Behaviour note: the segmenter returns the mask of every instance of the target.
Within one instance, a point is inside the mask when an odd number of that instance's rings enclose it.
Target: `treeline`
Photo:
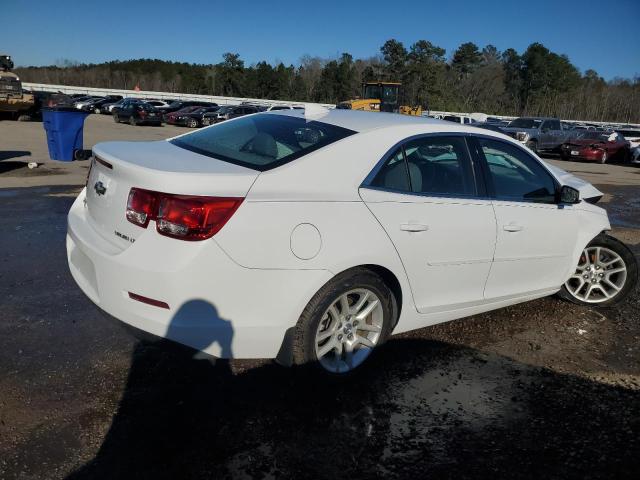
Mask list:
[[[354,59],[348,52],[335,59],[304,56],[297,66],[279,63],[275,66],[263,61],[247,66],[237,53],[224,53],[222,62],[215,64],[193,64],[150,59],[115,61],[99,64],[77,64],[67,61],[55,66],[19,68],[15,70],[25,82],[45,83],[121,89],[133,89],[137,86],[142,90],[329,103],[335,103],[361,95],[362,82],[373,80],[401,81],[403,85],[403,103],[410,105],[418,105],[430,110],[472,112],[508,115],[544,115],[596,121],[640,122],[640,79],[616,79],[607,82],[592,69],[582,73],[572,64],[567,56],[554,53],[539,43],[533,43],[521,54],[511,48],[501,52],[491,45],[480,48],[473,43],[463,43],[447,58],[445,50],[423,39],[407,47],[392,38],[383,45],[378,56],[365,59]]]

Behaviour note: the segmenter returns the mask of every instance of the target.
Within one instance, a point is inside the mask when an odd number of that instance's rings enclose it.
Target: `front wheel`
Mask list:
[[[589,243],[580,256],[575,272],[566,282],[559,293],[561,297],[578,304],[608,306],[616,304],[624,300],[633,289],[637,282],[638,266],[636,258],[626,245],[615,238],[602,233]]]
[[[137,126],[138,123],[137,122],[133,115],[129,118],[129,124],[132,126]]]
[[[187,125],[190,128],[196,128],[199,126],[198,123],[197,119],[193,119],[193,118],[188,120]]]
[[[538,142],[535,140],[531,140],[526,143],[526,145],[533,153],[538,154]]]
[[[314,364],[326,373],[336,375],[348,374],[361,366],[370,356],[376,347],[382,344],[390,334],[393,326],[395,313],[393,294],[379,276],[366,269],[357,269],[340,274],[322,288],[312,299],[303,312],[296,327],[296,335],[294,347],[294,364]]]

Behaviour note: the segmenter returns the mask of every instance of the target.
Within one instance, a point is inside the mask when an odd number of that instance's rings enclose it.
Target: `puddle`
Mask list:
[[[463,429],[478,431],[491,424],[524,415],[525,410],[519,396],[525,383],[518,369],[503,358],[489,355],[485,356],[466,356],[427,371],[418,377],[390,389],[396,392],[392,401],[397,407],[390,419],[390,426],[383,460],[424,454],[425,450],[437,457],[445,456],[449,437],[451,431]],[[404,445],[400,450],[398,445]]]

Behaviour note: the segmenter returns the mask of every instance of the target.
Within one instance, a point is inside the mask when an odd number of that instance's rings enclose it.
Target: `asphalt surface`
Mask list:
[[[367,369],[341,383],[328,382],[307,369],[286,369],[267,361],[212,362],[172,343],[143,341],[101,315],[76,286],[67,269],[65,251],[66,214],[79,189],[76,185],[12,188],[19,177],[38,184],[72,174],[82,179],[82,163],[73,163],[60,175],[37,174],[25,168],[0,171],[0,364],[0,479],[234,478],[592,478],[637,478],[640,468],[640,293],[637,289],[623,305],[608,309],[579,307],[551,297],[393,337],[375,356]],[[603,205],[610,211],[615,233],[640,256],[640,168],[578,164],[606,194]],[[0,153],[19,150],[7,141],[0,123]]]

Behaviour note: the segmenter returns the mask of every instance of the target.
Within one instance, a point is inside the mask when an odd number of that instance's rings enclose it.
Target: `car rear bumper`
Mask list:
[[[245,268],[232,261],[213,239],[200,242],[183,242],[158,235],[152,224],[134,243],[123,250],[116,248],[95,231],[86,218],[85,193],[84,189],[74,203],[68,215],[67,254],[70,271],[77,284],[94,303],[108,314],[131,326],[153,335],[170,339],[220,358],[275,358],[288,328],[294,326],[306,304],[319,288],[331,278],[330,272],[323,270],[282,270]],[[154,300],[165,302],[168,308],[151,305],[131,298],[129,292]]]
[[[570,148],[564,149],[563,147],[563,152],[567,158],[572,159],[591,161],[601,161],[603,155],[603,151],[595,151],[580,149]],[[579,152],[576,154],[572,154],[572,152]]]

